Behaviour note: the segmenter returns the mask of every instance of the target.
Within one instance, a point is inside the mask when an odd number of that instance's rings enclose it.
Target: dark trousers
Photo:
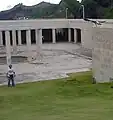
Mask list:
[[[12,83],[13,88],[15,85],[14,80],[14,76],[12,75],[11,74],[8,78],[8,87],[10,87],[12,85],[9,83],[13,82]]]

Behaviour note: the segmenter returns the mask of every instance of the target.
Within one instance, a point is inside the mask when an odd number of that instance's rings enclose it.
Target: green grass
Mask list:
[[[47,81],[32,83],[18,85],[14,88],[7,88],[7,86],[0,87],[0,120],[113,120],[113,90],[111,87],[110,89],[110,84],[92,84],[91,80],[92,76],[92,72],[85,72],[83,73],[70,74],[69,73],[70,77],[65,79],[52,81]]]

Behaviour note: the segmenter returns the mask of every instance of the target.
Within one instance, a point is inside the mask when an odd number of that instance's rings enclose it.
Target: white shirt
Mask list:
[[[9,69],[11,68],[8,68],[8,75],[13,75],[14,73],[14,72],[13,68]]]

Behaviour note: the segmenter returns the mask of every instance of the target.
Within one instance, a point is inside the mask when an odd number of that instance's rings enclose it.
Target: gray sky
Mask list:
[[[61,1],[59,0],[0,0],[0,11],[9,9],[13,7],[15,5],[19,3],[23,3],[25,5],[30,5],[28,6],[37,4],[42,1],[54,3],[58,3]],[[82,1],[80,0],[79,0],[77,1]]]

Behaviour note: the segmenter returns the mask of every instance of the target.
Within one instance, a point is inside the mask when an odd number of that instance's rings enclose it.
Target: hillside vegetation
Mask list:
[[[66,8],[68,8],[67,12],[68,16],[68,18],[82,18],[82,9],[81,5],[83,4],[85,7],[85,17],[90,18],[111,18],[109,19],[113,18],[113,0],[82,0],[81,3],[76,0],[60,0],[62,1],[58,4],[54,4],[46,2],[42,2],[36,5],[32,6],[26,6],[21,3],[15,6],[11,9],[5,11],[1,11],[0,14],[0,18],[1,20],[18,19],[22,19],[26,18],[30,19],[45,18],[65,18],[66,16]]]

